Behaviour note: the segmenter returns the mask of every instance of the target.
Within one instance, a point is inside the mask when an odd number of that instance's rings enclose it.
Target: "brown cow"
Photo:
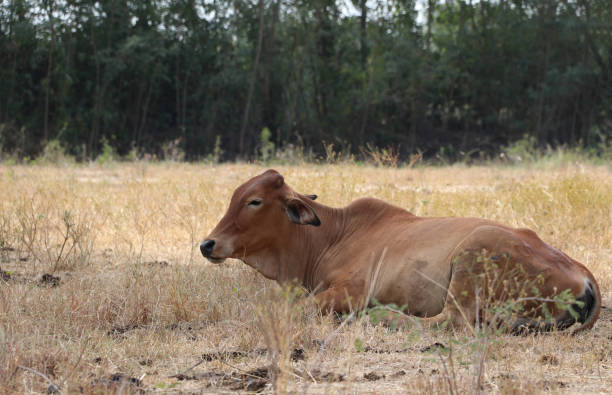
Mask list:
[[[317,196],[298,194],[285,183],[282,175],[272,169],[237,187],[232,197],[227,213],[200,247],[202,254],[214,264],[229,258],[240,259],[267,277],[281,283],[296,280],[309,290],[317,292],[316,299],[323,310],[341,312],[364,308],[373,298],[383,304],[393,303],[404,308],[407,313],[423,318],[421,322],[439,325],[448,319],[457,327],[473,325],[478,316],[482,317],[485,301],[501,301],[519,297],[524,298],[523,308],[509,324],[512,329],[565,329],[577,321],[582,324],[575,331],[591,328],[599,316],[601,303],[599,288],[593,276],[585,266],[545,243],[532,230],[511,228],[488,220],[473,218],[430,218],[418,217],[403,209],[373,198],[362,198],[343,208],[331,208],[313,201]],[[573,303],[574,315],[550,300],[568,289],[580,303]],[[547,312],[555,319],[544,324],[541,318]]]

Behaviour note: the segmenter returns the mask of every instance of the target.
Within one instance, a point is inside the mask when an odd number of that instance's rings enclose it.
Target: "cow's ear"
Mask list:
[[[292,198],[287,200],[285,208],[288,216],[291,221],[297,224],[304,225],[308,225],[319,226],[321,222],[314,210],[308,205],[301,200],[296,198]]]
[[[303,195],[305,196],[311,200],[313,200],[313,201],[317,199],[315,198],[319,197],[315,194],[305,194],[307,195]]]

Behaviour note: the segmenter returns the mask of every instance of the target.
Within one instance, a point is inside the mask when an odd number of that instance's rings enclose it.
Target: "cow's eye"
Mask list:
[[[254,199],[250,201],[249,201],[248,205],[251,206],[257,206],[261,205],[262,201],[259,199]]]

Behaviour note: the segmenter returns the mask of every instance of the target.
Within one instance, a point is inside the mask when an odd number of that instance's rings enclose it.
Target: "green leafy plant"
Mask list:
[[[96,162],[100,164],[107,164],[117,159],[117,155],[115,150],[109,142],[106,137],[102,137],[101,142],[101,147],[102,145],[101,151],[97,158],[96,157]]]
[[[508,158],[513,163],[529,163],[534,161],[541,157],[541,153],[537,146],[537,141],[534,135],[524,134],[523,137],[502,148],[503,156]]]
[[[74,158],[67,154],[66,150],[62,146],[59,140],[53,139],[48,142],[45,146],[40,156],[36,160],[37,163],[50,164],[60,164],[73,163],[75,162]]]
[[[260,134],[260,145],[259,149],[261,161],[265,162],[265,163],[269,161],[273,156],[275,152],[275,144],[271,140],[272,135],[270,130],[268,127],[264,127]]]

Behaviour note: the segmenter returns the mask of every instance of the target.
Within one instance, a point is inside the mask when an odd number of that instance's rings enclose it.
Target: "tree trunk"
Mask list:
[[[360,26],[361,34],[361,62],[362,70],[365,76],[367,65],[368,50],[367,43],[367,11],[366,0],[361,0],[360,6],[361,6]]]
[[[47,142],[49,137],[49,106],[50,94],[51,76],[53,65],[53,56],[55,41],[55,35],[53,17],[53,0],[47,0],[47,12],[50,25],[51,33],[51,37],[50,48],[48,58],[48,63],[45,87],[44,121],[43,138],[42,143],[44,146]]]
[[[427,13],[427,17],[426,44],[425,42],[427,52],[431,51],[430,50],[432,30],[434,11],[435,13],[436,0],[428,0]]]
[[[547,140],[547,130],[543,132],[543,123],[545,108],[544,87],[546,76],[548,70],[551,44],[551,35],[547,26],[547,22],[551,16],[551,12],[552,6],[550,0],[548,0],[545,5],[543,5],[542,27],[544,30],[545,50],[543,67],[541,71],[541,76],[542,86],[539,93],[537,108],[536,123],[536,139],[540,142]]]
[[[175,83],[175,110],[176,124],[177,134],[181,135],[183,131],[183,126],[181,120],[181,88],[180,79],[181,81],[180,74],[180,49],[175,56],[175,79],[174,77]]]
[[[242,124],[239,137],[239,154],[242,158],[244,155],[244,149],[246,129],[248,121],[255,82],[257,75],[262,46],[263,38],[264,14],[264,4],[263,0],[259,0],[259,24],[258,39],[255,58],[250,81]]]
[[[100,84],[100,61],[96,42],[96,38],[94,34],[94,19],[93,4],[90,9],[90,18],[93,18],[89,21],[90,25],[90,38],[94,53],[95,71],[95,80],[94,105],[91,124],[91,129],[89,132],[89,136],[87,148],[87,152],[92,154],[96,151],[94,146],[97,142],[97,138],[100,122],[101,94],[102,94]]]

